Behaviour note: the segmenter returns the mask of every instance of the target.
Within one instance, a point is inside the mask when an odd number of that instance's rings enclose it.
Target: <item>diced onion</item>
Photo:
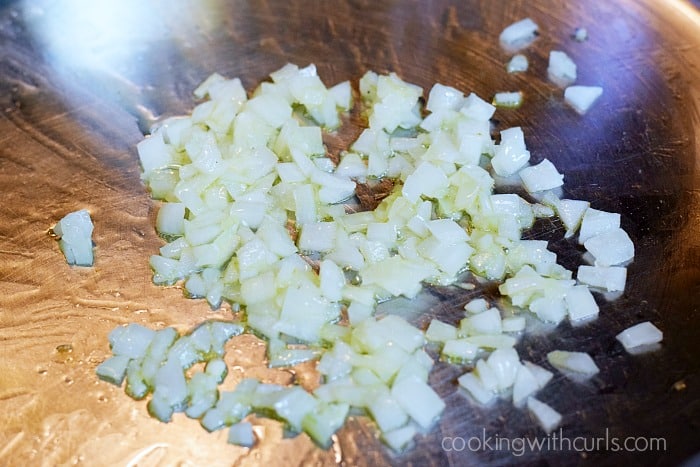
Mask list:
[[[531,18],[526,18],[510,25],[502,31],[499,38],[502,46],[508,50],[517,50],[525,47],[531,43],[537,36],[538,30],[538,26]]]
[[[633,259],[634,247],[615,214],[595,210],[585,201],[560,199],[555,193],[565,178],[548,158],[533,166],[521,127],[502,129],[498,143],[492,139],[490,121],[497,107],[520,105],[522,93],[497,93],[492,105],[475,95],[438,83],[431,88],[424,110],[421,106],[423,89],[392,74],[365,73],[358,85],[369,123],[335,165],[323,144],[323,129],[335,129],[352,103],[352,88],[347,81],[326,89],[313,64],[303,68],[288,63],[247,97],[240,81],[214,74],[194,92],[202,100],[189,117],[168,119],[138,146],[143,179],[160,205],[155,228],[169,242],[150,258],[155,284],[183,284],[187,295],[205,298],[214,309],[226,301],[246,315],[246,329],[268,339],[268,365],[276,368],[316,359],[322,383],[311,393],[298,385],[286,387],[244,378],[231,392],[218,390],[228,371],[223,359],[226,341],[245,330],[240,323],[206,322],[181,337],[172,327],[156,332],[136,324],[115,329],[109,337],[113,355],[97,368],[98,377],[120,386],[126,379],[126,392],[137,400],[152,395],[147,407],[153,416],[165,422],[181,411],[211,432],[228,426],[230,443],[251,447],[256,441],[251,425],[243,419],[251,413],[270,413],[294,432],[306,432],[319,446],[327,447],[352,410],[361,409],[374,419],[385,443],[397,451],[407,446],[418,431],[431,428],[447,406],[427,381],[434,362],[423,347],[430,341],[443,359],[457,363],[474,362],[474,370],[460,376],[457,383],[481,404],[507,395],[517,407],[526,405],[547,432],[560,423],[560,414],[532,397],[553,377],[547,369],[521,360],[514,346],[527,324],[526,313],[554,323],[595,318],[599,309],[588,285],[615,291],[625,286],[618,264]],[[425,332],[397,315],[375,316],[378,302],[400,296],[414,298],[426,283],[452,286],[467,272],[501,282],[498,289],[517,310],[503,311],[480,297],[469,300],[458,322],[431,321]],[[567,237],[579,232],[579,241],[595,259],[596,265],[579,269],[575,282],[545,241],[522,239],[538,218],[556,215],[563,221]],[[358,183],[374,178],[392,178],[389,192],[373,211],[349,213],[342,203],[361,192]],[[547,355],[552,366],[590,376],[599,370],[587,354],[556,351]],[[537,36],[538,26],[529,18],[505,28],[500,39],[505,48],[524,47]],[[549,76],[558,83],[576,80],[576,66],[563,51],[550,54]],[[519,178],[528,194],[494,193],[496,179]],[[518,54],[509,62],[509,71],[525,71],[528,59]],[[631,334],[632,343],[644,341],[649,334]],[[195,371],[193,365],[205,362],[205,371]]]
[[[569,371],[587,376],[591,376],[599,372],[599,368],[588,354],[583,352],[561,351],[557,350],[548,353],[547,356],[548,361],[556,368],[562,370]]]
[[[586,28],[582,27],[577,27],[572,35],[573,39],[577,41],[578,42],[583,42],[588,39],[588,33]]]
[[[563,185],[563,175],[559,173],[555,166],[547,159],[543,159],[539,164],[522,169],[519,173],[525,188],[528,192],[533,193],[552,189]]]
[[[527,400],[527,407],[529,411],[537,421],[545,432],[549,434],[561,423],[562,418],[561,414],[545,403],[533,397],[529,397]]]
[[[646,321],[627,328],[616,336],[617,340],[628,350],[647,345],[656,344],[663,340],[663,333],[655,326],[651,322]]]
[[[634,245],[628,234],[622,229],[619,228],[610,230],[585,240],[584,245],[587,251],[591,253],[595,258],[595,264],[602,267],[619,265],[634,258]]]
[[[85,266],[92,266],[94,262],[92,237],[93,229],[93,224],[88,211],[83,209],[68,214],[64,217],[54,226],[52,230],[59,242],[59,246],[65,256],[66,260],[69,265]]]
[[[599,86],[590,86],[577,85],[573,86],[568,86],[565,90],[564,94],[565,102],[573,108],[580,114],[585,114],[603,93],[603,88]]]
[[[250,422],[240,422],[231,426],[229,430],[228,441],[230,443],[246,447],[252,447],[255,442],[255,437],[252,425]]]
[[[506,67],[507,73],[517,73],[527,71],[529,64],[528,60],[526,56],[522,54],[516,54],[511,58]]]
[[[592,287],[596,287],[604,289],[609,292],[619,291],[623,291],[625,288],[627,273],[627,268],[618,266],[598,266],[582,265],[578,267],[577,280],[582,283]]]
[[[522,92],[516,91],[511,92],[499,92],[495,94],[492,102],[494,106],[498,107],[515,108],[520,107],[523,100],[523,96]]]
[[[577,67],[573,60],[563,51],[551,51],[549,57],[549,63],[547,71],[549,79],[561,87],[566,87],[575,81],[577,77]]]

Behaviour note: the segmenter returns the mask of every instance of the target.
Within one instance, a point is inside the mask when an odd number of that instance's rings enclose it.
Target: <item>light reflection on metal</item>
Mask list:
[[[34,39],[41,47],[44,57],[55,73],[52,77],[70,92],[89,92],[116,103],[136,117],[143,133],[147,132],[162,110],[155,100],[156,88],[170,60],[183,61],[177,54],[184,54],[186,50],[205,46],[206,37],[219,26],[222,16],[216,13],[222,0],[160,0],[148,1],[132,0],[106,1],[78,0],[59,2],[42,1],[36,2],[25,0],[21,9]],[[164,43],[176,46],[172,49],[163,48]]]

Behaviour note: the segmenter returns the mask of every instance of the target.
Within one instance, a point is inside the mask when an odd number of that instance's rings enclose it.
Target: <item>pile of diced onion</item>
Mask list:
[[[350,82],[326,88],[313,65],[303,68],[289,64],[275,72],[248,97],[240,81],[213,74],[194,93],[203,100],[188,117],[167,119],[138,146],[144,181],[160,205],[156,228],[168,242],[150,259],[156,285],[182,284],[189,298],[205,298],[214,309],[227,302],[245,318],[242,322],[208,321],[182,337],[171,328],[155,331],[136,325],[117,328],[109,338],[114,355],[98,368],[99,376],[120,386],[126,377],[128,393],[137,400],[153,393],[148,409],[159,419],[167,422],[176,411],[198,419],[208,431],[230,426],[229,441],[249,447],[255,443],[249,413],[272,413],[294,431],[306,433],[324,447],[350,414],[358,410],[372,417],[385,443],[397,451],[407,446],[418,432],[429,430],[446,406],[428,382],[435,352],[444,360],[473,368],[458,379],[467,396],[481,404],[503,396],[530,410],[546,431],[556,427],[562,415],[534,397],[553,375],[544,367],[520,359],[515,346],[530,314],[547,323],[593,319],[600,312],[591,291],[619,291],[625,289],[626,265],[634,256],[634,245],[620,225],[620,215],[595,209],[583,200],[560,199],[556,193],[565,180],[551,160],[531,158],[520,127],[506,128],[493,140],[490,121],[496,108],[478,97],[441,84],[433,86],[422,109],[423,89],[392,74],[365,73],[358,85],[368,125],[335,164],[323,145],[322,132],[336,129],[353,102]],[[501,310],[480,297],[467,303],[460,322],[434,321],[423,331],[397,315],[374,316],[377,303],[396,297],[415,298],[425,284],[462,284],[470,274],[500,283],[499,292],[510,300],[513,310]],[[252,332],[267,339],[270,366],[287,366],[314,359],[323,382],[311,393],[299,386],[283,387],[246,379],[231,393],[216,390],[227,372],[222,359],[225,341],[240,332]],[[545,240],[523,240],[523,234],[540,217],[559,216],[568,237],[576,236],[591,261],[573,273],[561,266]],[[395,189],[372,211],[352,211],[356,183],[391,177]],[[598,370],[588,355],[554,349],[548,357],[552,367],[588,376]],[[527,195],[494,193],[494,176],[519,179]],[[196,363],[207,362],[203,371],[188,374]]]

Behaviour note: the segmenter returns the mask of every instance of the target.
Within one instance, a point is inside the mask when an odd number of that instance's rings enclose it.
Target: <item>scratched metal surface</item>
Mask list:
[[[5,465],[412,465],[546,465],[679,464],[700,450],[700,178],[698,174],[700,117],[700,15],[693,5],[680,0],[587,2],[541,0],[529,2],[449,1],[411,2],[263,2],[187,1],[59,2],[46,1],[3,2],[0,8],[0,410],[0,464]],[[354,416],[340,432],[333,449],[322,452],[305,436],[285,438],[278,423],[259,419],[261,442],[252,450],[227,445],[224,433],[209,434],[184,416],[167,425],[149,418],[143,402],[133,402],[119,389],[98,381],[93,370],[109,353],[106,334],[116,325],[130,321],[185,330],[214,315],[205,303],[184,300],[179,289],[152,286],[147,259],[162,243],[153,230],[154,207],[141,184],[134,146],[151,123],[164,116],[187,113],[194,104],[190,91],[212,71],[240,78],[249,89],[285,63],[316,64],[326,84],[357,79],[367,70],[391,71],[426,88],[438,81],[488,98],[498,91],[523,90],[526,100],[521,109],[497,112],[497,128],[522,124],[535,161],[548,156],[566,175],[565,195],[591,201],[595,208],[619,212],[638,249],[624,294],[611,301],[599,295],[600,319],[578,329],[564,323],[551,333],[525,336],[517,346],[523,358],[542,363],[547,351],[560,348],[588,351],[602,369],[589,383],[574,383],[558,375],[539,396],[564,414],[564,436],[665,437],[666,452],[626,453],[602,449],[582,454],[570,450],[526,451],[521,457],[508,450],[447,451],[440,448],[444,437],[544,437],[531,418],[504,402],[486,410],[471,405],[455,387],[461,369],[438,363],[430,380],[449,406],[435,430],[417,439],[415,447],[398,457],[386,453],[366,419]],[[47,230],[67,212],[89,208],[95,222],[96,263],[94,268],[69,268]],[[603,85],[604,95],[587,116],[578,116],[563,104],[561,92],[545,79],[546,57],[550,49],[566,50],[579,65],[579,83]],[[232,341],[226,358],[232,371],[227,386],[246,375],[283,383],[311,372],[266,369],[263,343],[247,335]],[[526,52],[532,61],[530,71],[516,77],[504,73],[507,56],[498,46],[497,35],[504,26],[528,15],[541,25],[541,36]],[[618,331],[641,320],[652,320],[666,333],[659,350],[632,357],[613,340]],[[414,315],[415,322],[425,326],[431,317],[454,318],[468,298],[491,290],[462,291],[433,290],[420,301],[425,315]],[[542,223],[531,235],[549,239],[565,265],[573,268],[580,260],[580,249],[561,239],[563,231],[557,223]],[[589,40],[577,44],[569,36],[579,25],[588,29]],[[350,130],[329,143],[334,152],[357,134]]]

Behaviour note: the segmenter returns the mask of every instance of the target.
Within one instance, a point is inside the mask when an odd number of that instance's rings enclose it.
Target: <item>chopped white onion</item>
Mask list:
[[[563,186],[563,176],[549,160],[528,168],[530,157],[521,127],[503,129],[498,144],[491,137],[490,121],[497,107],[474,95],[438,83],[430,90],[423,119],[421,105],[422,89],[393,75],[364,74],[358,85],[370,124],[335,166],[324,146],[322,129],[340,125],[339,112],[350,109],[352,89],[347,81],[326,89],[312,64],[304,68],[289,64],[274,73],[247,98],[240,81],[213,75],[195,91],[202,101],[187,118],[169,119],[138,146],[144,180],[155,198],[163,200],[156,222],[157,231],[171,241],[150,259],[156,284],[183,283],[188,295],[205,298],[216,309],[225,300],[246,314],[248,328],[268,339],[269,367],[286,366],[315,359],[323,381],[312,394],[298,385],[287,387],[243,379],[233,391],[218,392],[226,373],[223,344],[244,329],[235,323],[209,322],[180,337],[172,328],[156,332],[134,325],[116,329],[109,337],[114,355],[97,368],[100,378],[118,385],[126,379],[126,393],[139,400],[152,392],[148,411],[164,422],[181,410],[211,431],[229,427],[229,442],[251,447],[256,442],[250,424],[242,421],[250,412],[266,412],[283,421],[294,432],[304,431],[320,446],[327,447],[351,410],[362,409],[374,419],[384,441],[396,451],[408,445],[419,427],[427,430],[447,407],[427,382],[433,361],[423,348],[427,341],[439,343],[442,358],[458,362],[476,361],[475,370],[460,376],[457,383],[482,404],[507,393],[518,406],[526,402],[546,428],[560,421],[531,397],[553,377],[550,371],[520,360],[516,350],[517,334],[527,327],[523,314],[505,316],[481,297],[470,301],[458,326],[433,319],[425,332],[394,314],[379,319],[374,315],[378,302],[398,296],[416,297],[425,282],[450,286],[466,271],[503,282],[498,289],[517,309],[528,310],[544,321],[559,322],[568,315],[573,322],[595,316],[599,310],[587,285],[616,289],[625,286],[613,265],[630,258],[630,244],[619,232],[619,216],[591,209],[586,201],[563,200],[547,191],[538,205],[512,193],[494,194],[495,177],[519,176],[527,192],[538,193]],[[537,218],[559,215],[569,237],[580,228],[579,240],[595,258],[594,270],[579,268],[578,286],[544,241],[522,239]],[[371,177],[392,177],[395,187],[374,211],[347,213],[342,202],[355,194],[356,182]],[[528,18],[504,30],[501,39],[505,47],[523,47],[537,36],[537,25]],[[549,355],[552,365],[591,375],[596,364],[580,356],[553,352]],[[575,65],[564,53],[552,52],[549,72],[553,79],[575,80]],[[496,105],[520,103],[522,93],[497,94]],[[526,70],[525,56],[514,56],[508,69]],[[190,369],[199,362],[207,362],[204,372]],[[601,236],[625,254],[602,244]],[[345,311],[350,326],[338,323]]]
[[[588,33],[586,28],[582,27],[577,27],[572,35],[574,40],[578,42],[583,42],[588,39]]]
[[[588,287],[584,285],[578,285],[569,289],[566,294],[565,299],[567,307],[569,319],[572,321],[577,321],[588,320],[597,316],[599,312],[599,308]]]
[[[578,281],[589,286],[604,289],[609,292],[619,291],[623,291],[625,288],[627,273],[627,268],[618,266],[600,266],[580,265],[578,269],[577,276]]]
[[[583,217],[589,209],[590,203],[582,200],[560,199],[551,192],[546,192],[543,202],[548,205],[552,206],[558,216],[567,230],[564,238],[568,238],[574,235],[581,225]]]
[[[615,213],[599,210],[592,208],[588,208],[585,212],[582,219],[579,234],[579,244],[583,245],[586,240],[600,234],[620,227],[620,221],[621,217],[619,213]]]
[[[414,425],[408,424],[408,425],[382,433],[382,438],[393,450],[398,452],[404,450],[414,437],[418,431]]]
[[[549,434],[556,428],[558,427],[562,419],[562,415],[547,404],[533,397],[529,397],[527,400],[527,407],[529,411],[534,417],[545,432]]]
[[[525,317],[521,316],[515,316],[502,319],[501,323],[503,332],[517,332],[524,331],[526,327],[526,321]]]
[[[59,242],[59,246],[65,257],[68,265],[87,266],[92,266],[94,262],[92,237],[93,229],[93,224],[88,211],[83,209],[68,214],[59,221],[52,229]]]
[[[528,398],[540,389],[540,385],[537,379],[533,374],[528,367],[524,365],[520,365],[517,371],[516,377],[513,386],[513,390],[512,397],[513,403],[516,407],[520,407],[526,402]]]
[[[531,18],[525,18],[506,27],[501,33],[499,37],[501,45],[507,50],[511,51],[521,49],[529,45],[537,37],[538,31],[538,26]]]
[[[477,355],[479,351],[479,347],[480,346],[465,338],[456,338],[456,339],[445,340],[441,355],[449,360],[456,362],[473,360]]]
[[[533,193],[548,190],[562,186],[564,177],[548,159],[544,159],[539,164],[524,168],[519,173],[523,185],[528,192]]]
[[[584,246],[595,258],[595,265],[605,267],[619,265],[633,259],[635,253],[634,248],[634,244],[628,235],[623,229],[617,228],[597,235],[588,239],[584,242]]]
[[[551,51],[549,55],[549,62],[547,71],[549,79],[559,86],[562,87],[566,87],[575,81],[577,77],[577,67],[573,60],[563,51]]]
[[[403,378],[394,384],[392,388],[392,396],[416,423],[425,429],[429,428],[442,412],[446,405],[438,395],[427,383],[422,381],[417,378]]]
[[[528,60],[526,56],[522,54],[515,54],[510,60],[507,64],[506,69],[508,73],[515,73],[524,72],[528,70],[529,64]]]
[[[569,371],[587,376],[591,376],[599,372],[599,368],[588,354],[583,352],[561,351],[558,350],[547,353],[547,358],[551,365],[560,370]]]
[[[460,376],[458,380],[459,385],[463,388],[478,402],[482,404],[487,404],[493,400],[495,396],[494,392],[484,387],[484,385],[480,379],[471,371]]]
[[[538,388],[543,388],[553,377],[553,373],[545,369],[540,366],[533,363],[527,361],[523,361],[523,365],[527,367],[535,378],[538,384]]]
[[[252,424],[249,422],[240,422],[230,426],[228,437],[228,443],[246,447],[252,447],[255,443],[255,437]]]
[[[530,158],[530,154],[525,145],[524,139],[524,135],[520,127],[514,127],[501,131],[501,143],[496,147],[494,156],[491,161],[494,171],[501,176],[508,176],[513,174],[526,165]]]
[[[456,339],[457,337],[457,329],[451,325],[435,319],[432,319],[425,333],[426,340],[433,342],[443,342]]]
[[[99,365],[96,370],[96,374],[103,380],[118,386],[121,386],[126,375],[128,365],[131,357],[124,355],[115,355],[108,358]]]
[[[460,91],[452,87],[439,84],[434,85],[430,91],[426,107],[426,111],[435,112],[446,109],[453,110],[459,110],[463,104],[464,100],[464,94]]]
[[[628,350],[647,345],[656,344],[663,340],[663,332],[660,330],[650,322],[646,321],[627,328],[616,336],[617,340]]]
[[[471,299],[466,305],[465,303],[464,307],[465,311],[472,313],[479,313],[485,311],[489,308],[488,302],[483,298]]]
[[[495,94],[492,102],[494,106],[499,107],[512,108],[516,108],[521,105],[523,100],[523,96],[522,92],[518,91],[513,91],[511,92],[499,92]]]
[[[585,114],[603,93],[603,88],[599,86],[591,86],[575,85],[566,87],[564,94],[565,102],[573,108],[580,114]]]

